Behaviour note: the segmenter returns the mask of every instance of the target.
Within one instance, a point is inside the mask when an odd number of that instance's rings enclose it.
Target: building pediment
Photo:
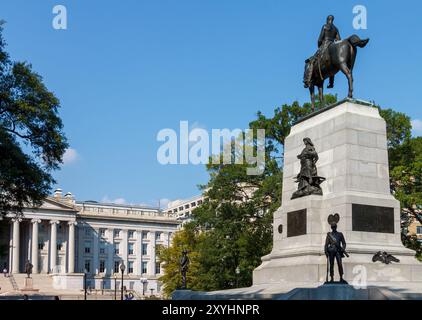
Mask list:
[[[41,206],[37,207],[29,208],[27,209],[44,210],[65,211],[69,211],[76,212],[78,211],[76,207],[73,204],[58,200],[52,197],[47,197],[43,202]]]

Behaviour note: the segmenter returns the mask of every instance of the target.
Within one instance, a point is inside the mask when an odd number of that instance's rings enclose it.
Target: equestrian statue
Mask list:
[[[340,71],[345,74],[348,80],[348,97],[353,99],[353,69],[357,53],[357,47],[364,48],[370,39],[361,40],[357,35],[353,35],[346,39],[341,39],[340,34],[337,28],[333,23],[334,19],[334,15],[329,15],[325,24],[322,28],[318,41],[318,49],[314,56],[310,57],[305,61],[304,84],[304,88],[309,88],[311,97],[312,107],[313,111],[315,108],[315,85],[319,89],[319,100],[323,105],[323,88],[325,79],[329,78],[329,84],[327,88],[334,88],[334,76]]]

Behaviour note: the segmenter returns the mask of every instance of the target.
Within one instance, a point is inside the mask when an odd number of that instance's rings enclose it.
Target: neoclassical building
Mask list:
[[[6,267],[12,274],[24,273],[26,260],[33,264],[33,276],[48,275],[55,289],[83,289],[83,275],[86,274],[88,286],[93,289],[114,289],[114,286],[120,286],[121,273],[120,266],[124,263],[124,286],[135,291],[159,294],[161,290],[158,279],[162,273],[160,262],[156,259],[156,250],[159,245],[168,246],[175,231],[179,228],[180,224],[175,215],[162,212],[157,208],[138,206],[100,203],[93,201],[78,202],[69,192],[63,196],[59,188],[53,196],[46,198],[41,207],[24,209],[23,216],[7,215],[0,223],[0,268]]]
[[[205,197],[202,195],[198,195],[191,198],[182,200],[183,199],[175,200],[169,203],[167,208],[165,211],[170,215],[175,215],[177,219],[183,223],[181,224],[188,222],[192,220],[192,211],[203,203]]]

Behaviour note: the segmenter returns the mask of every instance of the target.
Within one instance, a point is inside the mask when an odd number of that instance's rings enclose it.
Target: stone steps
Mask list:
[[[9,277],[0,276],[0,293],[2,293],[14,291],[14,289]]]
[[[50,292],[48,291],[53,291],[55,290],[53,284],[53,282],[50,276],[46,274],[32,274],[31,277],[33,280],[33,288],[35,289],[39,289],[40,292],[45,291]],[[28,276],[25,274],[14,274],[13,276],[19,289],[23,289],[24,285],[25,279]]]

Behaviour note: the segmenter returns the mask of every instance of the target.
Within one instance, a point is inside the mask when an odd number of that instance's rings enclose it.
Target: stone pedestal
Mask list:
[[[26,292],[37,292],[40,290],[38,289],[34,289],[33,284],[33,279],[31,278],[25,278],[24,281],[24,286],[22,290],[21,288],[21,291]]]
[[[339,213],[338,230],[344,234],[350,258],[343,259],[346,280],[351,284],[364,284],[419,282],[422,286],[422,265],[414,257],[414,251],[405,248],[401,243],[400,204],[390,193],[386,129],[386,124],[376,108],[367,103],[351,100],[345,100],[336,105],[309,117],[293,126],[285,142],[282,206],[274,215],[274,230],[273,249],[270,254],[262,258],[262,265],[255,269],[253,275],[254,285],[275,284],[294,282],[314,286],[325,283],[327,263],[324,253],[324,246],[326,235],[330,230],[327,218],[329,214]],[[320,158],[317,163],[318,175],[327,178],[322,184],[323,196],[313,195],[291,200],[291,196],[297,188],[294,178],[300,170],[300,162],[297,156],[304,147],[303,141],[304,137],[310,137]],[[373,263],[372,258],[377,251],[385,251],[400,259],[400,263],[385,265],[379,262]],[[337,268],[334,276],[338,279]]]

